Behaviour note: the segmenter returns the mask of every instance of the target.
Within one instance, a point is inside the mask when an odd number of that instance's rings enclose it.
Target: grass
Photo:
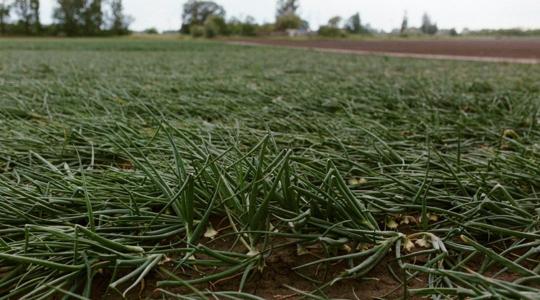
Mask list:
[[[310,299],[366,297],[368,280],[384,280],[396,283],[376,295],[382,297],[431,296],[435,299],[461,297],[476,299],[538,299],[540,276],[539,190],[540,186],[540,71],[538,66],[412,60],[327,54],[297,50],[224,45],[217,42],[120,40],[13,40],[0,40],[0,299],[151,297],[173,299],[262,299],[279,293]],[[291,281],[276,281],[270,290],[258,287],[279,267]],[[276,263],[276,256],[285,251],[290,258],[287,263]]]

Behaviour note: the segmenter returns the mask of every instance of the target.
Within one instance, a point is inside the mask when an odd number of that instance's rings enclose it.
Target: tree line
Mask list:
[[[0,5],[0,35],[9,35],[44,36],[48,35],[85,36],[123,35],[129,33],[129,24],[131,19],[125,15],[122,0],[57,0],[53,13],[54,24],[42,24],[40,17],[40,0],[1,0]]]
[[[326,37],[344,37],[348,35],[368,35],[381,33],[369,25],[363,23],[358,12],[347,18],[336,16],[331,18],[315,32],[310,31],[309,23],[299,15],[300,0],[277,0],[276,16],[274,22],[263,24],[257,23],[253,17],[247,17],[243,19],[234,18],[227,18],[225,8],[212,0],[178,0],[183,2],[181,33],[199,37],[234,36],[287,35],[297,35],[316,34]],[[53,24],[42,24],[40,17],[40,0],[0,0],[0,35],[55,36],[99,36],[128,34],[132,18],[124,14],[123,0],[56,0],[56,6],[53,12]],[[405,13],[401,26],[391,33],[404,36],[415,35],[434,35],[442,31],[427,13],[423,15],[420,27],[410,27],[408,18]],[[538,31],[502,30],[490,31],[476,31],[480,35],[538,35]],[[455,29],[443,30],[446,35],[458,35]],[[156,29],[148,29],[147,33],[157,33]]]
[[[250,36],[261,35],[282,34],[287,33],[291,35],[306,34],[309,29],[309,23],[300,17],[298,11],[300,7],[299,0],[278,0],[277,5],[275,23],[257,24],[253,18],[248,17],[243,20],[235,18],[227,20],[225,9],[214,1],[194,0],[188,0],[183,7],[181,34],[190,34],[195,37],[200,37],[204,36],[210,38],[217,36],[238,35]],[[359,13],[356,13],[345,19],[339,16],[332,17],[325,25],[320,26],[316,33],[321,36],[328,37],[344,37],[350,34],[363,35],[370,35],[378,32],[367,24],[363,24]],[[398,33],[404,36],[418,34],[435,35],[439,30],[437,24],[432,21],[429,15],[423,14],[421,28],[409,28],[407,15],[405,15]],[[449,35],[457,35],[456,30],[449,30]]]
[[[211,38],[216,36],[239,35],[244,36],[267,35],[279,31],[285,31],[291,29],[300,30],[309,28],[309,24],[296,13],[299,7],[299,0],[278,0],[276,15],[276,20],[274,23],[258,24],[253,17],[247,17],[242,20],[236,18],[226,19],[226,11],[222,6],[213,1],[192,0],[188,0],[183,6],[181,33],[186,34],[190,34],[195,37],[199,37],[203,36]]]
[[[183,7],[181,34],[190,34],[195,37],[199,37],[203,36],[211,38],[217,36],[237,35],[246,36],[281,34],[287,32],[291,34],[306,32],[309,30],[309,24],[306,20],[302,19],[298,13],[299,7],[299,0],[278,0],[277,5],[275,22],[264,24],[257,24],[253,17],[247,17],[243,20],[232,18],[227,20],[225,9],[214,1],[188,0]],[[360,15],[357,13],[348,20],[343,32],[362,34],[367,34],[370,32],[361,24]],[[333,18],[328,26],[322,26],[319,30],[320,35],[338,35],[342,33],[337,23],[341,22],[341,18]]]
[[[249,36],[277,34],[302,35],[315,33],[309,31],[310,26],[306,20],[302,19],[298,12],[300,7],[300,0],[277,0],[276,17],[274,23],[257,24],[251,16],[241,20],[235,18],[227,19],[225,9],[214,1],[208,0],[187,0],[183,7],[181,33],[199,37],[204,36],[210,38],[217,36],[238,35]],[[347,18],[336,16],[329,19],[327,23],[319,27],[315,34],[326,37],[344,37],[348,35],[360,35],[387,34],[373,28],[368,24],[364,24],[358,12]],[[405,36],[432,35],[440,34],[451,36],[457,36],[458,32],[453,28],[441,30],[428,14],[424,13],[419,27],[409,27],[409,19],[406,12],[400,26],[390,34]],[[512,29],[510,30],[490,30],[472,31],[464,30],[464,34],[527,36],[539,35],[540,30],[530,30]]]

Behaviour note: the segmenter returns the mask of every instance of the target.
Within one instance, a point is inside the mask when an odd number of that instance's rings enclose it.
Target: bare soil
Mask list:
[[[233,40],[234,43],[294,47],[307,48],[311,49],[340,51],[347,52],[370,53],[375,54],[379,53],[397,56],[405,56],[422,57],[422,56],[436,58],[481,58],[495,60],[536,63],[540,62],[540,39],[510,38],[503,38],[499,39],[455,39],[433,40],[364,40],[360,41],[350,40],[325,40],[317,39],[301,40],[279,39],[253,39]]]
[[[305,292],[312,292],[337,276],[349,267],[345,261],[340,261],[326,265],[317,265],[294,271],[296,267],[324,257],[324,250],[316,244],[306,248],[307,252],[303,255],[298,255],[295,242],[287,239],[278,238],[269,242],[277,247],[270,252],[264,261],[262,268],[254,271],[247,281],[243,291],[266,299],[277,300],[290,300],[301,299],[302,295],[286,287],[286,285]],[[403,299],[403,289],[399,282],[390,274],[389,267],[398,270],[397,263],[390,254],[363,278],[342,280],[324,290],[327,297],[333,299],[359,299],[364,300],[381,298],[388,299]],[[171,279],[157,271],[153,271],[147,276],[142,284],[135,288],[127,295],[127,299],[162,299],[162,295],[156,291],[159,280]],[[116,292],[106,288],[110,282],[112,273],[108,271],[97,275],[94,282],[93,299],[102,299],[119,300],[123,298]],[[239,273],[233,276],[204,284],[194,286],[200,290],[221,291],[237,291],[243,274]],[[233,250],[241,253],[246,251],[240,243],[235,243],[233,236],[214,240],[204,239],[204,243],[213,249],[220,250]],[[175,273],[184,279],[192,279],[201,276],[199,272],[210,274],[226,270],[222,268],[196,267],[197,272],[183,268]],[[164,288],[172,293],[185,294],[192,291],[180,286]],[[417,288],[425,286],[425,280],[418,278],[409,282],[409,288]],[[176,263],[171,262],[161,265],[170,270],[174,269]],[[340,255],[346,254],[343,249],[338,251]],[[124,285],[119,290],[124,290],[128,286]],[[126,275],[127,270],[118,276]],[[222,223],[215,219],[213,223]],[[204,259],[208,257],[198,257]]]
[[[335,278],[351,266],[344,260],[326,264],[319,264],[297,270],[294,268],[327,256],[319,243],[306,245],[304,254],[298,255],[295,239],[271,238],[269,244],[273,246],[272,250],[265,256],[264,263],[251,273],[242,291],[270,300],[288,300],[303,299],[302,294],[291,290],[287,286],[306,292],[313,291]],[[390,251],[387,256],[362,278],[342,280],[324,290],[325,296],[331,299],[358,299],[362,300],[381,299],[404,299],[404,289],[396,276],[402,276],[394,256]],[[126,299],[163,299],[163,295],[157,289],[157,281],[171,279],[157,270],[153,270],[144,281],[127,295]],[[93,299],[121,300],[123,298],[116,292],[107,288],[111,280],[111,269],[95,276],[93,284]],[[196,289],[215,291],[237,291],[243,274],[241,272],[229,277],[203,284],[196,285]],[[219,237],[213,240],[206,238],[201,242],[213,249],[242,253],[247,250],[231,235],[224,237]],[[187,280],[197,278],[204,274],[210,275],[227,269],[200,266],[193,269],[182,268],[174,272],[178,276]],[[428,278],[424,275],[419,275],[407,282],[408,289],[426,287]],[[212,222],[221,234],[231,233],[229,226],[225,224],[225,218],[212,218]],[[496,279],[511,282],[519,278],[518,274],[503,271]],[[181,286],[164,288],[170,292],[183,295],[193,292]],[[472,259],[470,264],[471,272],[476,271],[476,266],[481,266],[483,262],[483,257],[479,256]],[[423,255],[418,255],[409,262],[423,264],[430,258]],[[176,263],[171,261],[161,266],[171,271],[175,270]],[[487,269],[486,276],[494,276],[501,268]],[[344,249],[333,249],[335,255],[343,255],[349,253]],[[408,233],[413,233],[412,228],[404,227],[401,232]],[[423,298],[413,295],[408,295],[408,299],[414,300]],[[129,270],[123,270],[116,278],[126,275]],[[201,256],[198,259],[208,259],[211,257]],[[129,283],[119,288],[123,291]],[[518,257],[524,253],[512,253]],[[164,240],[164,245],[170,241]],[[506,245],[500,245],[504,249]]]
[[[284,285],[287,285],[306,292],[314,291],[318,285],[300,276],[291,269],[307,260],[297,257],[295,249],[289,248],[277,252],[266,260],[264,270],[255,272],[246,284],[244,291],[265,299],[284,300],[302,299],[302,295],[293,291]],[[332,299],[359,299],[363,300],[378,299],[403,299],[403,289],[397,281],[391,275],[386,266],[395,262],[389,256],[362,279],[355,279],[343,280],[324,290],[326,296]],[[142,284],[133,290],[127,295],[127,299],[162,299],[161,293],[155,291],[157,281],[166,279],[156,272],[152,272]],[[322,282],[319,286],[348,267],[343,262],[331,265],[327,269],[320,266],[308,269],[304,274]],[[94,285],[93,299],[105,299],[118,300],[123,299],[119,294],[111,290],[105,292],[110,279],[110,274],[105,274],[96,278]],[[242,274],[234,276],[207,284],[195,286],[201,290],[222,291],[237,291]],[[425,286],[425,281],[417,279],[409,282],[409,288],[417,288]],[[185,294],[191,291],[181,287],[175,288],[168,287],[168,291],[179,294]],[[182,274],[186,277],[193,275],[189,273]]]

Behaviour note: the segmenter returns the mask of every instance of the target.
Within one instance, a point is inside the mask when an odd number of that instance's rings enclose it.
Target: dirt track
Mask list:
[[[265,39],[236,40],[232,42],[252,45],[267,45],[306,48],[323,51],[365,54],[376,54],[403,57],[410,57],[444,59],[456,59],[486,61],[528,63],[540,63],[540,39],[525,39],[510,38],[506,39],[487,39],[467,40],[463,39],[447,40],[391,40],[369,41],[335,40],[305,40],[301,41],[287,40]]]

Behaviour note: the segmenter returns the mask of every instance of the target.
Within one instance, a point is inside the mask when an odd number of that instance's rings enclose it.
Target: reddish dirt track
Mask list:
[[[240,40],[234,41],[238,43],[293,47],[308,48],[326,50],[333,50],[336,52],[380,53],[398,56],[408,56],[421,57],[423,56],[437,58],[477,58],[481,60],[484,58],[505,61],[510,61],[540,63],[540,39],[504,38],[506,39],[480,39],[470,40],[466,39],[444,40],[380,40],[376,41],[372,40],[361,41],[345,40],[300,40],[302,41],[271,39],[258,39]]]

